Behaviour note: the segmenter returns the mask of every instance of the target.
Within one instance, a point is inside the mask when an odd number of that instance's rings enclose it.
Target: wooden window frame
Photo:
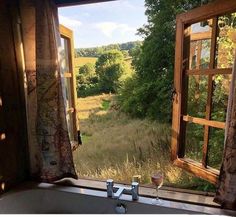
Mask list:
[[[77,146],[78,146],[78,136],[79,126],[77,114],[77,103],[76,84],[76,77],[74,67],[74,46],[73,31],[66,27],[62,25],[59,26],[59,27],[61,38],[62,38],[68,41],[68,57],[69,71],[64,73],[64,78],[69,79],[70,81],[71,92],[72,102],[72,107],[71,107],[66,110],[66,114],[70,113],[74,114],[72,115],[73,119],[73,136],[74,134],[73,142],[76,142],[76,144],[72,144],[73,148],[74,151]]]
[[[203,149],[203,162],[199,163],[190,159],[184,157],[185,147],[184,148],[186,122],[190,122],[204,125],[204,141],[209,139],[209,127],[212,126],[218,128],[225,129],[225,123],[210,120],[211,108],[211,98],[209,94],[212,95],[212,81],[211,77],[216,74],[231,74],[233,69],[214,69],[214,56],[212,53],[215,48],[216,41],[212,41],[211,45],[211,56],[209,68],[210,69],[204,70],[204,75],[208,75],[208,98],[207,102],[206,115],[205,119],[191,117],[186,115],[186,100],[187,96],[186,91],[186,77],[189,75],[201,75],[203,70],[186,70],[188,62],[190,38],[189,29],[190,25],[204,20],[213,19],[213,26],[216,25],[217,17],[229,13],[236,12],[236,0],[216,0],[216,1],[177,16],[176,23],[176,36],[175,59],[174,88],[175,89],[173,99],[172,128],[171,151],[171,158],[175,165],[180,167],[193,174],[215,184],[217,183],[219,175],[219,171],[205,165],[207,156],[207,143],[204,142]],[[213,27],[212,34],[212,40],[216,33]],[[206,36],[196,36],[197,37],[208,37]]]

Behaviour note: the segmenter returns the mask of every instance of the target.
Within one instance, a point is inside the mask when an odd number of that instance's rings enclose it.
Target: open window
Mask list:
[[[75,81],[76,82],[74,70],[74,53],[73,38],[73,34],[72,30],[71,30],[66,27],[62,25],[60,25],[61,43],[62,47],[61,54],[62,59],[61,66],[63,70],[65,88],[66,100],[66,114],[69,133],[70,138],[73,148],[76,148],[78,144],[78,136],[79,128],[77,116],[77,106],[76,85]]]
[[[198,176],[215,184],[218,180],[219,172],[223,155],[225,126],[227,105],[234,53],[234,39],[236,32],[236,1],[230,0],[225,5],[225,1],[218,1],[201,7],[180,15],[177,18],[176,46],[175,67],[174,83],[175,93],[173,100],[172,146],[172,159],[176,165]]]

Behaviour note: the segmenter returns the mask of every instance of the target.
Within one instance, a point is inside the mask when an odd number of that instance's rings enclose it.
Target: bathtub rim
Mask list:
[[[140,196],[138,201],[132,201],[131,196],[126,194],[125,194],[120,197],[121,201],[147,205],[154,206],[160,206],[162,207],[178,209],[188,211],[196,212],[204,214],[223,215],[236,216],[236,212],[231,210],[226,210],[219,208],[199,205],[173,201],[167,200],[163,200],[163,204],[159,205],[153,205],[151,201],[153,199],[152,197],[148,197]],[[111,198],[107,198],[107,194],[106,191],[100,190],[96,190],[89,188],[85,188],[70,186],[63,186],[56,184],[43,183],[31,182],[26,182],[0,196],[1,199],[1,197],[10,196],[16,193],[27,191],[38,190],[45,190],[60,191],[69,193],[86,195],[91,196],[97,197],[106,198],[112,200],[116,200]]]

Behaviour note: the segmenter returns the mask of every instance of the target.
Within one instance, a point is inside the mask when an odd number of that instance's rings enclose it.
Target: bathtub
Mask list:
[[[235,216],[235,212],[224,210],[217,208],[203,206],[177,202],[165,200],[164,199],[161,205],[152,205],[152,198],[144,197],[140,196],[138,201],[131,201],[131,195],[122,195],[119,201],[111,198],[107,198],[107,195],[105,191],[95,190],[85,188],[61,186],[52,184],[41,183],[39,184],[27,184],[17,188],[0,196],[0,214],[114,214],[119,213],[119,209],[117,209],[117,204],[122,204],[127,214],[209,214],[230,215]]]

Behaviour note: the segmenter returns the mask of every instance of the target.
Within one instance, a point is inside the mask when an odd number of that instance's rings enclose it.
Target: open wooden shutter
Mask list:
[[[76,148],[80,140],[80,139],[77,138],[81,135],[79,135],[79,125],[77,115],[77,100],[76,83],[76,79],[74,69],[74,51],[73,38],[73,34],[72,30],[71,30],[66,27],[62,25],[60,25],[61,42],[62,46],[62,67],[64,71],[64,75],[66,92],[66,104],[67,120],[69,131],[70,140],[71,140],[74,149]]]
[[[230,32],[236,28],[236,0],[219,0],[214,2],[177,16],[176,46],[174,83],[175,93],[173,100],[172,145],[172,152],[171,156],[174,164],[198,176],[215,184],[217,183],[221,161],[215,162],[211,156],[218,155],[218,159],[223,156],[224,144],[224,134],[227,105],[227,97],[231,78],[233,58],[231,62],[227,55],[232,55],[231,48],[223,43],[229,42]],[[216,92],[221,88],[225,95],[218,99],[222,104],[222,112],[215,113]],[[213,134],[218,136],[219,139],[212,140]],[[224,42],[224,38],[229,37]]]

